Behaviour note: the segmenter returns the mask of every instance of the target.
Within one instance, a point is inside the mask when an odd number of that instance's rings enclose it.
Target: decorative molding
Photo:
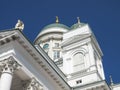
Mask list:
[[[81,35],[76,35],[72,37],[66,39],[64,40],[63,38],[63,41],[61,45],[61,46],[66,47],[66,46],[74,44],[74,43],[82,41],[87,39],[92,35],[90,34],[83,34]]]
[[[81,41],[76,43],[70,45],[70,44],[64,47],[63,48],[63,52],[68,52],[68,51],[77,49],[84,46],[87,46],[87,43],[91,42],[90,41],[88,37],[88,40],[84,41],[85,42]]]
[[[8,73],[12,74],[14,71],[19,69],[21,65],[16,61],[15,60],[11,55],[9,58],[5,59],[4,60],[0,62],[1,72],[4,73],[6,73],[4,72]]]
[[[63,59],[59,60],[55,62],[56,65],[60,65],[63,64]]]
[[[67,81],[75,79],[79,77],[83,77],[94,73],[98,73],[97,72],[96,70],[87,72],[88,69],[87,69],[74,73],[66,75],[71,77],[66,79],[68,80]]]
[[[3,45],[10,42],[19,38],[18,34],[17,36],[15,32],[10,32],[12,33],[8,33],[4,35],[0,34],[0,45]],[[4,33],[3,32],[3,34],[4,34]]]
[[[25,89],[26,90],[43,90],[43,86],[34,78],[30,78],[32,79],[30,80],[25,81],[24,85],[23,85]]]

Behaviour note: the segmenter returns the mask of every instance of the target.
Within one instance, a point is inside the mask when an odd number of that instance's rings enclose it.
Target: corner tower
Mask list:
[[[71,87],[74,87],[88,84],[93,83],[99,81],[101,81],[105,79],[104,74],[102,62],[102,55],[103,55],[101,50],[95,37],[90,28],[88,24],[80,23],[80,21],[78,18],[78,23],[75,24],[71,27],[71,31],[68,32],[63,35],[62,49],[63,59],[63,65],[64,71],[63,71],[66,75],[68,79],[68,82]]]

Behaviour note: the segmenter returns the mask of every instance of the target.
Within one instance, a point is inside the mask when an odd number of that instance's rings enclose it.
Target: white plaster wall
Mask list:
[[[112,86],[112,90],[120,90],[120,84],[115,84]]]
[[[120,90],[120,87],[114,87],[113,90]]]
[[[74,86],[79,86],[91,83],[98,81],[100,81],[100,80],[97,75],[97,73],[94,73],[90,74],[83,76],[79,78],[78,78],[68,81],[68,84],[73,87]],[[83,80],[81,81],[83,82],[78,84],[75,82],[79,80]]]

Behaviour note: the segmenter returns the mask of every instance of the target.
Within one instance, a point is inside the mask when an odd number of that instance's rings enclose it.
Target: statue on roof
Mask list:
[[[15,26],[15,29],[21,30],[21,32],[24,28],[24,23],[20,20],[19,19]]]
[[[111,74],[110,77],[110,85],[114,85],[113,80]]]

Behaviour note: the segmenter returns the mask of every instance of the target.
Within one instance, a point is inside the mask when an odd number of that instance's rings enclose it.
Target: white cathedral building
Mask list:
[[[78,17],[78,22],[70,27],[67,26],[59,23],[58,16],[55,23],[45,26],[38,35],[34,41],[34,44],[30,43],[22,32],[23,28],[24,28],[24,24],[19,20],[14,29],[10,30],[4,30],[0,32],[0,90],[120,90],[120,84],[114,84],[111,77],[111,83],[110,85],[106,83],[105,77],[104,70],[102,62],[102,58],[103,54],[101,49],[89,25],[81,22],[80,21]]]

